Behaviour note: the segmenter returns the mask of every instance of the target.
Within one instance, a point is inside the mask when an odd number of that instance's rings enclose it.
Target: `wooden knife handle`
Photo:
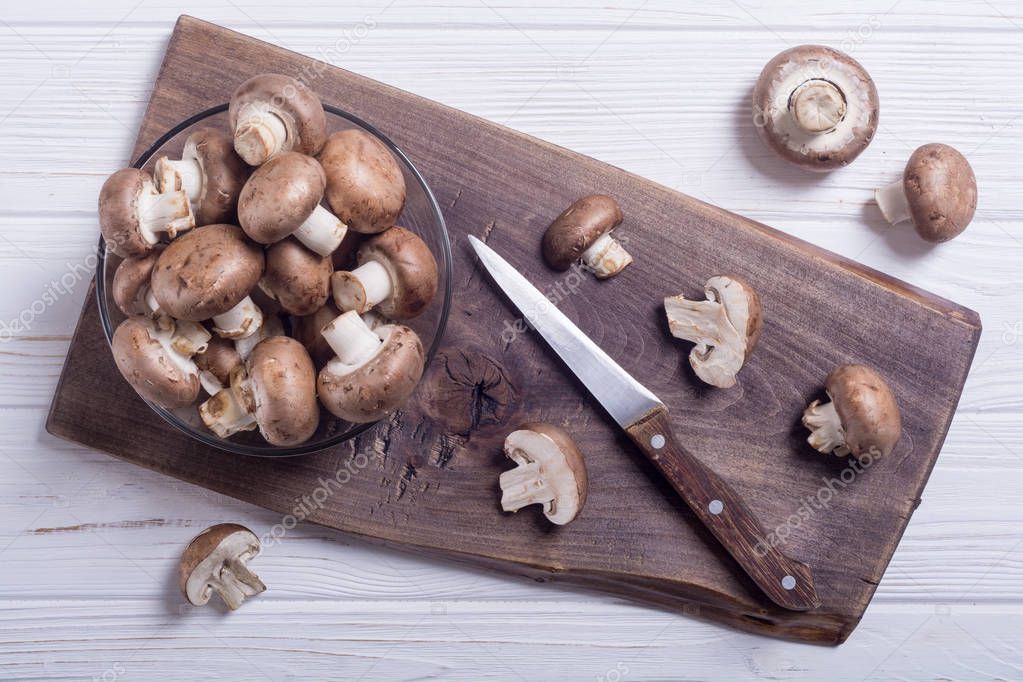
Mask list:
[[[625,429],[630,437],[658,468],[697,516],[768,597],[779,606],[796,611],[813,609],[820,605],[811,570],[807,565],[786,556],[770,543],[766,534],[750,509],[726,482],[681,446],[674,437],[667,411],[660,407]]]

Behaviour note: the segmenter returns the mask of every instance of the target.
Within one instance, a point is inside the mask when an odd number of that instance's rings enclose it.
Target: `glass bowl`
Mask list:
[[[426,368],[430,366],[446,328],[451,296],[451,248],[445,222],[436,199],[420,173],[408,157],[383,134],[359,118],[325,103],[328,134],[347,129],[360,129],[378,138],[397,158],[406,182],[407,200],[398,223],[418,234],[432,251],[438,266],[439,286],[435,299],[423,313],[412,320],[403,322],[418,333],[426,350]],[[354,424],[338,419],[321,407],[320,423],[313,437],[305,443],[290,447],[271,446],[264,441],[257,430],[238,433],[227,439],[220,438],[204,427],[198,415],[197,405],[208,397],[202,391],[197,404],[187,408],[169,410],[146,400],[152,410],[167,422],[197,441],[222,450],[246,455],[278,457],[311,453],[335,446],[371,428],[373,424]],[[210,126],[228,130],[227,104],[222,104],[197,114],[181,122],[162,136],[135,161],[134,167],[152,171],[159,156],[180,157],[186,137],[198,127]],[[106,250],[104,240],[100,236],[96,277],[96,294],[104,333],[109,345],[116,327],[126,317],[117,307],[111,294],[113,276],[121,259]],[[281,315],[287,327],[287,315]],[[418,392],[409,399],[415,401]]]

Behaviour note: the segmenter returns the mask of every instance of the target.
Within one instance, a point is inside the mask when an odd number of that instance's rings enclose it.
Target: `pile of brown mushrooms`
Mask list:
[[[153,174],[134,168],[119,170],[104,183],[99,200],[99,219],[108,250],[123,258],[113,277],[112,298],[126,317],[113,334],[112,349],[119,371],[143,398],[168,409],[196,408],[203,423],[220,438],[255,429],[272,446],[294,446],[308,441],[318,430],[322,408],[348,422],[375,422],[404,403],[418,384],[424,368],[424,347],[415,331],[401,323],[423,313],[436,295],[439,271],[430,249],[417,234],[396,224],[405,204],[406,188],[399,162],[380,140],[361,130],[349,129],[327,136],[325,112],[318,97],[301,82],[281,74],[261,74],[238,86],[229,105],[230,130],[199,128],[186,139],[180,159],[158,158]]]

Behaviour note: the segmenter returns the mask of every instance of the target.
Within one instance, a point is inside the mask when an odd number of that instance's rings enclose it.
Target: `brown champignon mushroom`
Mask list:
[[[295,78],[280,74],[267,73],[255,76],[242,83],[232,95],[229,106],[229,124],[234,136],[234,147],[239,156],[250,165],[259,166],[278,153],[292,151],[314,156],[323,147],[326,137],[326,118],[322,104],[315,93]]]
[[[589,195],[576,201],[553,221],[544,234],[542,248],[544,257],[550,266],[558,270],[566,270],[580,260],[599,278],[604,279],[617,274],[632,262],[632,258],[617,240],[611,236],[611,231],[623,221],[623,214],[615,199],[605,195]]]
[[[238,206],[239,223],[251,239],[263,244],[273,244],[293,235],[307,247],[322,256],[329,256],[341,243],[348,228],[334,215],[320,204],[323,198],[326,180],[321,166],[314,158],[295,152],[286,152],[275,157],[254,171],[242,190]]]
[[[158,159],[155,171],[155,179],[161,192],[184,190],[187,195],[198,226],[219,223],[233,223],[236,219],[238,197],[249,175],[249,168],[234,150],[232,138],[221,130],[210,128],[199,128],[186,138],[180,161],[165,156]]]
[[[199,371],[199,377],[202,388],[211,396],[228,386],[233,372],[242,365],[243,359],[236,347],[235,343],[228,339],[218,336],[214,336],[210,340],[205,350],[195,355],[193,359]]]
[[[322,307],[308,315],[291,317],[291,323],[292,337],[304,345],[312,358],[317,369],[322,368],[335,354],[321,333],[322,329],[342,313],[329,299]]]
[[[116,329],[111,341],[111,348],[116,365],[123,376],[142,398],[168,409],[185,407],[197,400],[200,384],[198,370],[190,355],[205,349],[205,343],[196,344],[193,339],[176,337],[174,327],[163,327],[151,318],[135,316],[125,319]]]
[[[218,593],[230,610],[238,609],[246,598],[255,596],[265,591],[267,586],[247,567],[247,562],[260,553],[260,543],[258,537],[246,527],[231,523],[216,525],[206,529],[192,540],[185,550],[179,562],[179,586],[190,604],[200,606],[207,604],[213,593]]]
[[[331,258],[314,253],[293,239],[285,239],[270,246],[266,251],[266,269],[259,285],[265,293],[279,303],[283,311],[289,314],[301,316],[311,314],[322,307],[330,294],[330,279],[333,269]]]
[[[127,316],[138,315],[149,315],[154,312],[150,303],[150,280],[153,269],[161,251],[155,249],[146,255],[139,257],[131,257],[123,259],[116,269],[111,285],[111,294],[116,306]]]
[[[664,299],[664,307],[672,335],[696,344],[690,354],[690,362],[697,376],[706,383],[723,388],[735,386],[737,374],[757,344],[762,326],[762,311],[759,298],[754,289],[742,278],[735,276],[713,276],[705,284],[706,301],[688,300],[682,294]]]
[[[258,427],[261,434],[269,444],[279,446],[292,446],[306,442],[316,430],[319,420],[319,410],[316,399],[316,373],[308,353],[298,341],[285,336],[273,336],[258,343],[244,363],[244,367],[235,371],[231,377],[230,386],[218,392],[199,407],[200,416],[207,427],[221,438],[226,438],[238,432]]]
[[[174,241],[163,251],[158,259],[151,278],[151,290],[163,313],[179,320],[201,321],[212,317],[217,333],[230,338],[242,338],[254,334],[262,323],[262,313],[248,295],[262,275],[264,268],[264,255],[261,249],[247,239],[241,229],[233,225],[217,224],[201,227]]]
[[[817,45],[802,45],[784,51],[774,57],[761,72],[753,92],[753,106],[756,129],[762,140],[783,158],[807,170],[824,172],[850,164],[869,144],[877,129],[879,117],[879,99],[874,83],[863,67],[849,55],[829,47]]]
[[[376,137],[361,130],[349,129],[332,134],[328,139],[319,157],[327,178],[326,199],[333,212],[352,230],[368,234],[379,233],[395,225],[403,209],[406,197],[406,187],[401,168],[392,152]]]
[[[815,400],[804,412],[802,422],[811,432],[808,441],[816,450],[841,456],[851,455],[863,462],[872,463],[890,454],[901,436],[901,416],[893,393],[884,378],[872,368],[861,365],[845,365],[837,368],[828,375],[825,386],[830,402],[823,404]]]
[[[513,512],[533,503],[542,505],[544,515],[554,524],[564,525],[576,518],[584,505],[587,496],[588,478],[582,454],[567,433],[554,425],[542,423],[527,423],[508,435],[504,443],[504,453],[517,464],[515,468],[500,474],[501,502],[503,510]]]
[[[320,402],[335,416],[353,423],[363,423],[377,421],[404,404],[417,385],[424,369],[424,351],[418,335],[409,328],[399,324],[381,326],[372,331],[355,311],[349,311],[336,318],[321,331],[336,355],[320,370],[317,383]]]
[[[158,192],[152,177],[149,173],[135,168],[126,168],[115,172],[104,182],[99,197],[98,208],[101,231],[107,247],[116,254],[123,257],[141,257],[152,251],[159,241],[161,234],[166,233],[171,239],[196,225],[187,194],[183,191]]]
[[[419,236],[403,227],[395,226],[368,239],[360,248],[357,255],[358,267],[352,271],[342,271],[332,274],[331,283],[335,304],[343,311],[353,310],[361,314],[375,307],[385,316],[398,320],[410,319],[420,314],[433,299],[438,288],[438,271],[436,262],[429,248]]]
[[[934,143],[921,146],[912,154],[905,168],[902,179],[875,192],[875,198],[885,218],[893,225],[910,219],[918,233],[925,240],[938,243],[948,241],[963,232],[974,217],[978,195],[975,175],[967,159],[954,148],[944,144]]]

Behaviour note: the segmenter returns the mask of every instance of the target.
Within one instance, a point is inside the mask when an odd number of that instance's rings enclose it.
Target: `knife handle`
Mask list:
[[[750,509],[727,483],[679,444],[673,434],[667,410],[658,408],[625,429],[629,436],[658,468],[697,516],[767,596],[778,605],[790,610],[803,611],[820,606],[811,569],[807,565],[786,556],[770,543],[764,530]]]

